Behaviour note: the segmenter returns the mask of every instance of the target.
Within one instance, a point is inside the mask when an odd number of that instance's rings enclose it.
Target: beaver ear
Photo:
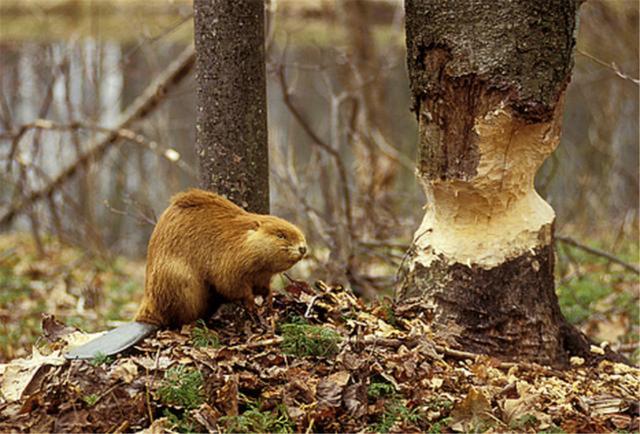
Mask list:
[[[261,222],[257,220],[253,220],[251,223],[250,230],[254,230],[254,231],[258,230],[261,225]]]

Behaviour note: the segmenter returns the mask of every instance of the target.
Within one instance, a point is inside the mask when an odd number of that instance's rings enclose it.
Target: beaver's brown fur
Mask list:
[[[178,326],[209,315],[220,297],[226,301],[241,300],[249,310],[255,310],[254,295],[267,295],[269,304],[271,300],[270,280],[274,274],[287,270],[303,257],[307,249],[305,237],[296,226],[275,216],[254,214],[247,212],[221,196],[207,191],[192,189],[173,197],[170,205],[161,216],[152,234],[148,248],[144,296],[135,320],[162,326]]]

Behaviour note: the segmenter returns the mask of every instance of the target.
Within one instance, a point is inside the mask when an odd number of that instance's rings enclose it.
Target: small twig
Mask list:
[[[109,200],[104,200],[104,204],[107,209],[111,212],[115,214],[127,217],[132,217],[136,219],[139,223],[143,224],[148,224],[152,226],[155,226],[157,222],[156,216],[148,216],[141,210],[137,208],[137,215],[132,215],[126,210],[121,210],[114,207],[107,201]]]
[[[631,342],[633,343],[621,344],[618,351],[623,352],[633,352],[639,348],[640,348],[640,342]]]
[[[367,335],[361,338],[348,340],[351,343],[362,343],[372,345],[378,345],[391,348],[396,349],[403,345],[409,348],[413,348],[420,344],[421,341],[429,339],[424,337],[412,337],[384,338],[371,335]],[[433,348],[439,353],[453,358],[467,360],[475,360],[484,354],[474,353],[450,348],[439,344],[433,344]],[[544,369],[553,370],[553,368],[526,362],[514,362],[500,361],[496,367],[503,369],[509,369],[513,367],[519,367],[527,369]]]
[[[556,240],[580,249],[589,253],[593,255],[603,257],[611,261],[636,274],[640,274],[640,267],[634,265],[626,262],[619,258],[609,253],[599,249],[587,246],[578,242],[573,239],[569,237],[561,236],[555,236],[555,240]]]
[[[276,337],[268,339],[257,341],[251,342],[244,344],[228,347],[229,350],[234,350],[241,351],[246,349],[264,346],[269,346],[278,344],[282,342],[283,338],[277,335]]]
[[[316,300],[322,296],[318,295],[314,295],[311,299],[307,308],[304,315],[305,318],[309,318],[309,316],[311,312],[311,310]]]
[[[100,400],[101,400],[106,396],[109,394],[119,386],[121,385],[120,381],[109,388],[104,392],[97,396],[96,400],[93,404],[94,407]]]
[[[124,420],[113,432],[113,434],[118,434],[126,432],[126,430],[129,426],[129,422],[128,420]]]
[[[312,432],[313,427],[315,420],[316,419],[312,418],[306,431],[305,430],[305,434],[308,434]]]
[[[640,79],[634,78],[620,71],[617,65],[613,62],[610,64],[584,51],[580,49],[575,49],[578,53],[588,58],[598,64],[613,71],[617,76],[625,80],[631,81],[637,85],[640,85]]]
[[[120,62],[119,66],[121,67],[127,64],[133,56],[135,54],[145,45],[149,46],[154,43],[174,32],[184,24],[192,21],[194,13],[192,12],[186,15],[182,16],[179,21],[168,27],[162,30],[157,34],[146,38],[142,40],[135,46],[126,52]]]
[[[342,192],[345,208],[345,213],[349,235],[353,237],[354,233],[353,213],[348,181],[347,171],[339,152],[326,142],[319,137],[299,110],[293,103],[291,99],[291,94],[288,88],[284,72],[284,68],[281,65],[277,70],[283,101],[284,103],[303,130],[311,139],[313,144],[327,152],[334,160],[339,174]]]

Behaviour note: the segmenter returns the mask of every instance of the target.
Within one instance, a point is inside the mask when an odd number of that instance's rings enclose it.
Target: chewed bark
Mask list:
[[[478,162],[473,175],[468,174],[462,179],[435,179],[427,172],[421,172],[421,179],[428,201],[424,219],[415,236],[414,243],[419,253],[415,260],[427,266],[440,254],[450,262],[477,266],[488,269],[496,266],[540,246],[550,245],[551,239],[551,226],[555,217],[553,210],[534,190],[534,176],[544,160],[558,146],[562,103],[558,103],[556,116],[549,122],[529,124],[517,119],[502,104],[483,115],[477,117],[474,126],[474,146],[478,155]]]
[[[476,118],[472,127],[478,159],[474,173],[452,179],[435,178],[428,172],[421,172],[421,180],[428,199],[425,216],[414,237],[413,254],[405,270],[405,278],[398,292],[400,297],[422,295],[432,299],[436,308],[435,320],[439,325],[455,324],[461,328],[458,341],[463,348],[507,358],[523,357],[541,362],[558,363],[564,358],[559,333],[562,318],[554,290],[553,269],[552,229],[555,216],[553,210],[535,191],[533,182],[536,172],[545,159],[556,147],[559,141],[562,104],[558,104],[555,116],[548,122],[529,124],[515,117],[503,103],[499,104]],[[420,118],[420,126],[424,127],[430,120]],[[428,144],[430,137],[423,137]]]

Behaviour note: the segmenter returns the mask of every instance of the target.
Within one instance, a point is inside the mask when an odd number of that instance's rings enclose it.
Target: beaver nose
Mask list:
[[[301,246],[299,247],[299,251],[302,255],[306,254],[307,250],[307,247],[305,246]]]

